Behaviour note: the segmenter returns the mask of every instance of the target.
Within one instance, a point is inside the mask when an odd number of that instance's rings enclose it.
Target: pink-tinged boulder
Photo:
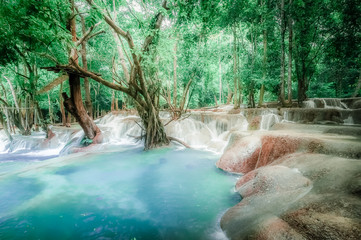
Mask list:
[[[288,154],[296,152],[300,148],[301,142],[299,138],[286,135],[262,134],[255,134],[247,136],[243,135],[240,133],[234,133],[231,137],[231,139],[221,158],[217,163],[217,167],[229,172],[243,173],[247,173],[259,167],[265,166],[271,163],[277,159]]]
[[[265,239],[266,233],[271,231],[273,227],[278,227],[279,236],[286,236],[279,239],[287,239],[287,236],[294,236],[294,239],[301,239],[297,233],[291,230],[289,226],[277,217],[289,209],[292,204],[307,194],[313,188],[310,180],[302,175],[297,169],[293,169],[283,166],[275,165],[277,166],[268,166],[257,169],[247,174],[238,181],[236,189],[243,197],[242,201],[237,205],[229,209],[224,215],[221,220],[221,227],[230,239]]]
[[[239,132],[232,134],[227,147],[224,152],[221,158],[216,164],[217,167],[229,172],[244,173],[251,171],[255,169],[258,159],[260,151],[262,144],[260,137],[256,135],[247,135],[243,133]]]
[[[238,180],[235,188],[240,194],[244,198],[257,194],[281,194],[292,190],[296,190],[300,188],[307,188],[311,186],[311,181],[300,173],[298,169],[292,169],[284,166],[277,165],[271,166],[262,167],[248,173]]]
[[[294,154],[287,155],[274,162],[269,166],[259,168],[246,174],[237,181],[236,189],[243,197],[241,202],[227,211],[221,219],[221,227],[230,239],[278,239],[282,240],[289,239],[347,239],[356,240],[361,239],[361,176],[360,172],[361,166],[361,160],[342,158],[330,155],[298,152]],[[308,144],[302,144],[303,148]]]

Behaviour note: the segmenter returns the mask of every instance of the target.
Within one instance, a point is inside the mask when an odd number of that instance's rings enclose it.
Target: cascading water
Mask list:
[[[274,113],[265,112],[261,115],[260,130],[268,130],[275,124],[280,122],[281,121],[281,117],[278,115]]]
[[[168,135],[182,140],[194,148],[208,150],[220,153],[222,152],[228,141],[232,131],[246,131],[248,127],[248,123],[245,117],[240,114],[231,115],[225,114],[198,114],[196,113],[183,120],[179,121],[174,121],[165,127]]]
[[[331,98],[312,98],[314,99],[310,99],[303,102],[303,108],[320,108],[339,109],[348,109],[348,106],[339,99]]]
[[[308,101],[304,101],[303,104],[303,108],[317,108],[317,107],[314,101],[312,100],[306,100]]]

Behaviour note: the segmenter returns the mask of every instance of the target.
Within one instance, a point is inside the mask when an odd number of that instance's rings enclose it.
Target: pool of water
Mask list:
[[[174,148],[166,148],[144,152],[141,147],[133,147],[129,150],[125,147],[116,152],[83,154],[77,154],[41,161],[0,161],[0,239],[167,239],[225,239],[219,225],[220,216],[230,207],[240,202],[239,195],[233,192],[235,177],[216,169],[215,164],[219,156],[206,152],[194,150],[178,150]]]

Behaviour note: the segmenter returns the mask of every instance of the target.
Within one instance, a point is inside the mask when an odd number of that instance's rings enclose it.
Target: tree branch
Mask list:
[[[83,36],[77,41],[75,45],[77,46],[81,45],[85,40],[85,42],[89,40],[90,38],[102,33],[106,32],[104,31],[100,31],[92,35],[90,35],[92,31],[93,31],[95,27],[99,25],[102,22],[99,22],[89,28]]]

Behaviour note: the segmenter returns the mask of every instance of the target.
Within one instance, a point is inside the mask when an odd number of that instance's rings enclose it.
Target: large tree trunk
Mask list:
[[[90,88],[89,81],[87,77],[84,78],[84,83],[85,101],[85,105],[89,116],[92,116],[92,110],[93,112],[91,99],[90,92]],[[81,44],[82,47],[81,52],[81,56],[82,60],[83,68],[87,70],[88,69],[87,58],[87,49],[86,44],[87,46],[87,41],[83,40]],[[81,16],[82,34],[85,35],[87,31],[86,30],[85,21],[84,17],[80,15]]]
[[[163,124],[160,119],[159,116],[159,111],[153,106],[149,106],[149,108],[147,111],[142,107],[138,105],[137,108],[139,115],[142,120],[144,133],[143,137],[145,138],[145,150],[147,150],[158,147],[164,146],[169,144],[169,140],[167,137]]]
[[[302,103],[307,97],[306,93],[308,89],[307,82],[307,80],[305,74],[302,74],[304,75],[300,78],[298,78],[298,105],[301,106],[302,106]]]
[[[71,95],[70,99],[64,91],[62,95],[64,99],[64,105],[68,112],[70,112],[75,118],[84,131],[85,135],[90,139],[94,139],[98,135],[100,134],[100,131],[91,118],[90,118],[85,109],[82,101],[81,90],[80,79],[79,75],[69,74],[69,82]],[[96,141],[101,140],[97,138]]]
[[[84,107],[82,99],[81,90],[80,79],[79,75],[68,73],[69,77],[70,95],[70,99],[64,91],[62,94],[64,101],[64,106],[68,112],[70,112],[75,118],[84,131],[86,137],[93,140],[95,144],[101,141],[101,132],[99,128],[95,124],[92,119],[88,114]],[[76,32],[76,26],[74,6],[74,1],[70,0],[72,7],[72,14],[70,17],[68,28],[71,31],[73,43],[77,41]],[[75,48],[72,48],[70,54],[70,63],[78,63],[78,56]],[[86,65],[82,67],[87,71]]]

